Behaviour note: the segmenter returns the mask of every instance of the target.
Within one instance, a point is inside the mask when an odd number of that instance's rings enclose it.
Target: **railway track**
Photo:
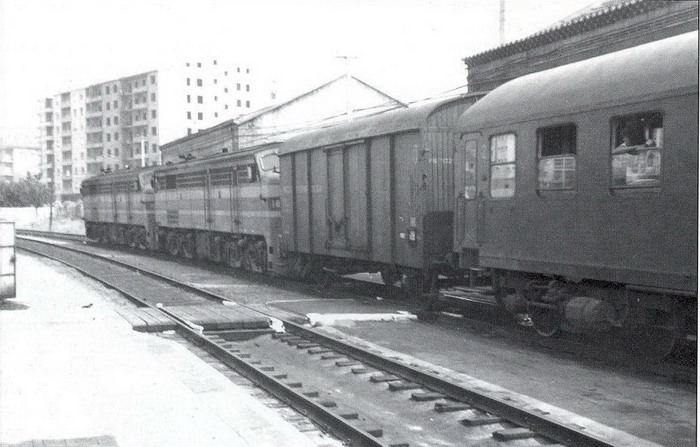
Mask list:
[[[529,409],[488,392],[448,380],[433,372],[394,360],[288,320],[282,321],[286,332],[274,332],[266,327],[225,328],[215,317],[231,309],[239,309],[264,320],[272,317],[240,305],[221,305],[229,300],[224,296],[128,263],[91,253],[79,247],[53,244],[49,242],[18,238],[18,248],[57,260],[73,267],[122,293],[150,313],[158,312],[174,322],[177,333],[229,366],[336,436],[355,445],[384,446],[433,445],[461,445],[467,440],[494,445],[556,445],[581,446],[640,445],[638,438],[628,441],[623,437],[609,440],[609,435],[593,433],[575,424],[558,421],[541,410]],[[192,318],[198,312],[210,315],[210,319]]]

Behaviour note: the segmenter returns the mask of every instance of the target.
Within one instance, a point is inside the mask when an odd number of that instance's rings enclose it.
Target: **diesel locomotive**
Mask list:
[[[389,111],[311,132],[269,146],[178,163],[105,174],[86,180],[82,186],[87,236],[97,240],[163,251],[188,258],[208,259],[259,272],[282,273],[304,278],[324,273],[381,272],[385,282],[420,292],[429,290],[439,276],[458,278],[477,268],[490,281],[496,301],[511,312],[527,314],[539,333],[548,336],[564,331],[590,333],[638,327],[671,343],[696,325],[697,301],[698,104],[698,33],[693,32],[529,75],[508,82],[486,94],[472,93],[450,99]]]

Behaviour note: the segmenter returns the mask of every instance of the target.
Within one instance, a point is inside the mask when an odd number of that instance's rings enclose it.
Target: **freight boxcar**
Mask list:
[[[172,254],[190,258],[208,259],[259,272],[274,270],[280,267],[278,260],[280,224],[279,161],[274,147],[219,155],[160,167],[156,172],[155,215],[159,248]]]
[[[340,274],[381,271],[386,283],[399,281],[410,290],[419,290],[429,274],[449,269],[452,249],[453,176],[454,124],[462,112],[479,98],[478,93],[420,106],[398,109],[301,135],[285,142],[279,150],[282,176],[282,226],[285,254],[295,274],[304,277],[326,268]]]
[[[696,318],[697,295],[698,163],[698,33],[693,32],[519,78],[497,88],[464,113],[457,126],[462,134],[456,164],[455,244],[463,269],[473,265],[493,269],[497,296],[513,312],[528,312],[540,334],[552,335],[563,329],[579,332],[594,332],[632,324],[667,340]]]

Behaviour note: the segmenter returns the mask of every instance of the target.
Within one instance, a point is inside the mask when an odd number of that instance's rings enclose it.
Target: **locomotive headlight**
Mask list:
[[[408,234],[408,240],[412,242],[415,242],[416,240],[416,230],[414,229],[409,229]]]

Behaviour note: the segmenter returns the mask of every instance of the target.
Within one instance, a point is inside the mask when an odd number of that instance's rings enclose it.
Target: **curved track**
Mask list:
[[[587,432],[574,424],[563,424],[537,411],[533,411],[486,392],[446,380],[436,374],[388,358],[289,321],[282,321],[287,333],[280,335],[243,333],[234,331],[202,332],[191,322],[176,313],[169,312],[166,306],[157,308],[177,322],[179,333],[338,436],[357,445],[420,445],[431,439],[480,439],[492,445],[550,445],[554,444],[584,446],[633,445]],[[124,262],[89,253],[79,248],[19,238],[18,248],[56,259],[74,267],[108,285],[121,291],[144,306],[156,309],[156,303],[147,296],[123,290],[113,280],[116,269],[134,273],[154,281],[153,287],[167,287],[190,293],[194,306],[209,300],[219,303],[229,301],[226,297]],[[422,421],[422,427],[440,432],[417,434],[399,427]],[[326,390],[306,389],[314,383],[331,383],[330,389],[347,386],[347,391],[331,393]],[[359,394],[367,394],[367,386],[372,388],[367,399],[374,397],[375,401],[358,407],[352,400]],[[386,419],[375,417],[382,412],[394,412],[397,424],[388,426],[382,424]],[[289,374],[280,370],[288,370],[304,377],[304,381],[290,381]],[[107,276],[97,266],[105,263],[112,265]],[[273,360],[283,358],[284,362],[273,364]],[[368,414],[363,414],[363,408],[371,408]],[[308,367],[317,362],[317,367]]]

